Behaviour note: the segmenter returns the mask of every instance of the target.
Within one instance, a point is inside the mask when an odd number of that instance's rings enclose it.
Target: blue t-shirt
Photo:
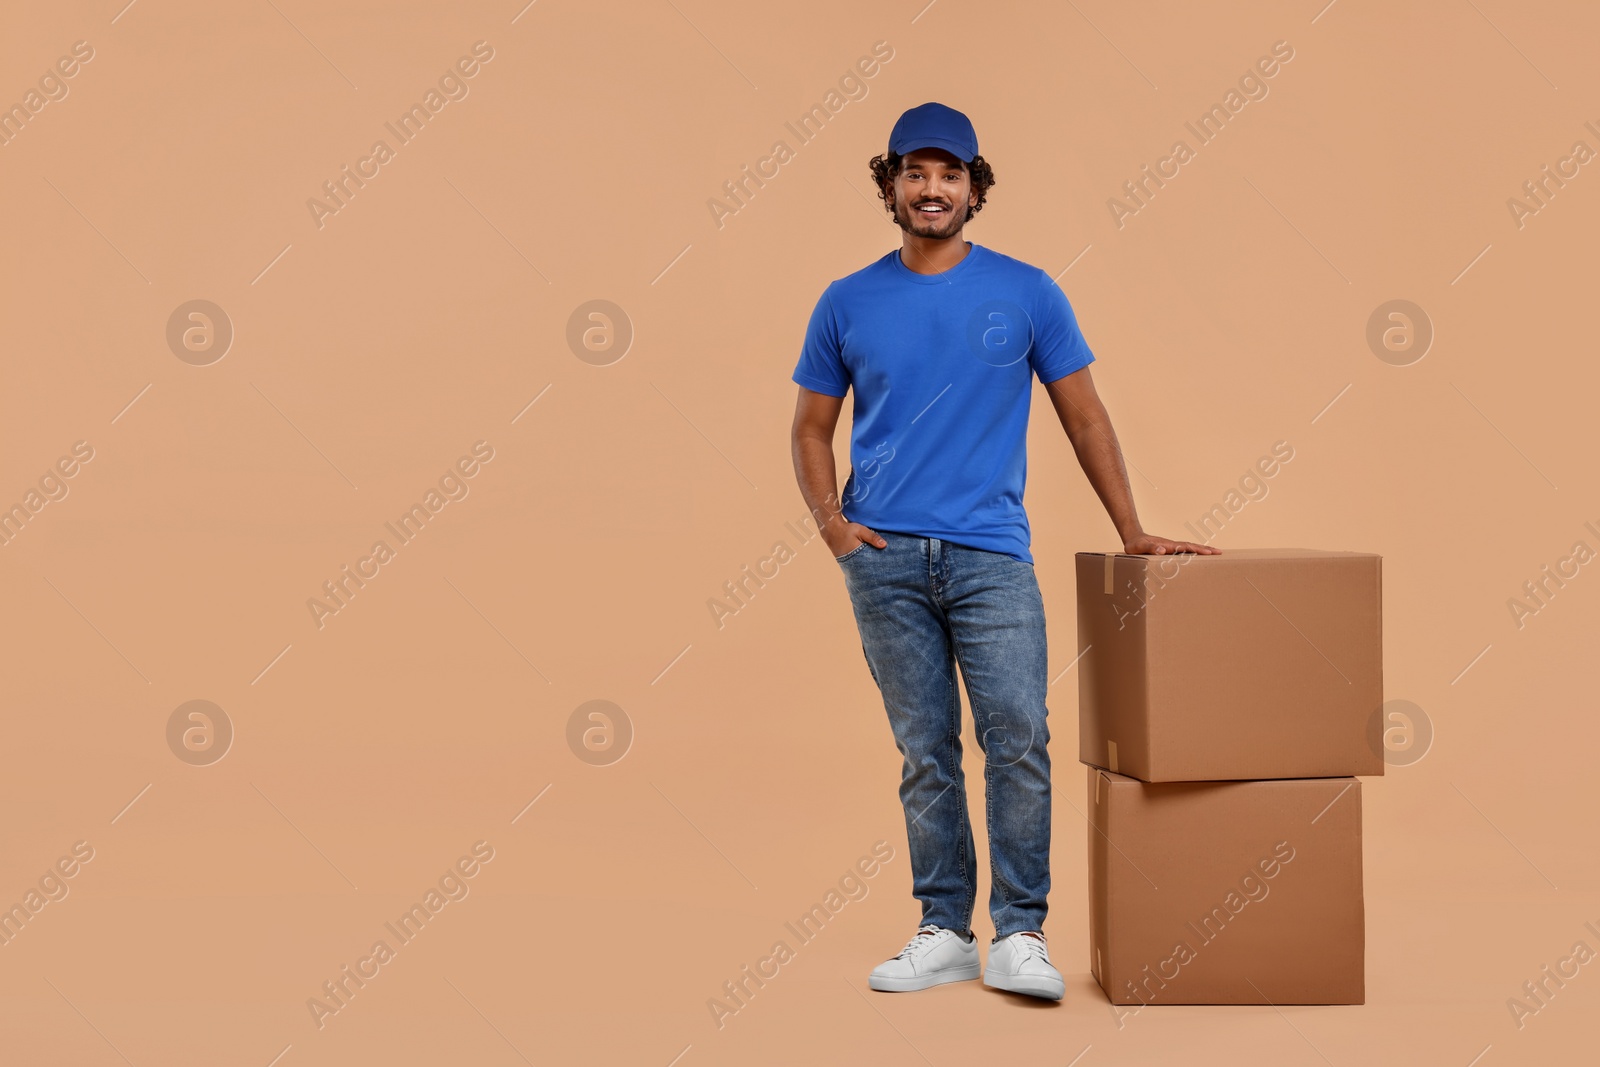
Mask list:
[[[1094,360],[1065,295],[1045,271],[972,242],[967,256],[943,274],[921,275],[904,266],[898,249],[826,287],[813,312],[792,381],[811,390],[840,398],[855,388],[850,473],[841,497],[845,518],[871,528],[931,537],[1005,554],[1032,564],[1030,529],[1023,502],[1026,473],[1026,436],[1034,375],[1045,384],[1077,371]]]

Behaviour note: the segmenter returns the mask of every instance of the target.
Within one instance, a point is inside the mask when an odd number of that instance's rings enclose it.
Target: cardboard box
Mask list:
[[[1221,554],[1138,555],[1080,552],[1076,557],[1080,698],[1080,761],[1151,782],[1383,775],[1381,557],[1368,553],[1285,548],[1224,550]]]
[[[1151,784],[1096,768],[1088,768],[1090,969],[1113,1004],[1364,1004],[1364,906],[1362,882],[1361,785],[1356,778],[1336,778]]]

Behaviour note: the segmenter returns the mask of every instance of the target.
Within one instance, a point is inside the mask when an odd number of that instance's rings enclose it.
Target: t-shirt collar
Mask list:
[[[912,270],[904,264],[901,254],[901,249],[896,249],[890,254],[895,271],[905,279],[922,284],[951,283],[978,256],[985,250],[977,241],[969,241],[971,246],[964,258],[954,266],[942,272],[934,274],[922,274]]]

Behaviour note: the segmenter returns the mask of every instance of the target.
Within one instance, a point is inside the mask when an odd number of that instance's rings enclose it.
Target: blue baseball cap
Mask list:
[[[902,155],[921,148],[939,148],[951,153],[964,162],[969,162],[979,154],[976,134],[973,125],[965,114],[940,103],[929,102],[905,111],[896,122],[890,134],[889,152]]]

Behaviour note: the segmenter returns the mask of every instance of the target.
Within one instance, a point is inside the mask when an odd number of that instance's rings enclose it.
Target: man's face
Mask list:
[[[960,232],[975,198],[967,166],[949,152],[934,148],[914,150],[905,156],[899,173],[892,181],[891,191],[895,221],[905,232],[932,239],[951,238]]]

